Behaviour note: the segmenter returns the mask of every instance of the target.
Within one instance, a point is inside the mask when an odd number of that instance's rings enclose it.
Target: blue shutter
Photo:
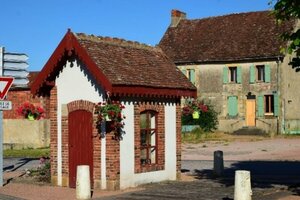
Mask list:
[[[250,67],[250,78],[249,76],[250,80],[250,83],[254,83],[255,81],[255,67],[256,66],[252,65]]]
[[[195,71],[196,70],[192,69],[190,71],[190,77],[189,78],[192,83],[195,84]]]
[[[224,67],[223,70],[223,83],[228,83],[228,67]]]
[[[237,116],[238,111],[237,107],[238,109],[238,104],[237,97],[235,96],[229,96],[228,99],[228,115],[231,116]]]
[[[271,76],[270,71],[270,66],[269,65],[265,65],[265,82],[269,83],[271,78],[269,77]]]
[[[186,69],[181,69],[182,73],[186,76],[187,72]]]
[[[260,117],[264,116],[264,96],[263,95],[259,95],[257,100],[258,104],[258,109],[257,116]]]
[[[274,100],[274,116],[279,116],[279,95],[276,93],[273,94]]]
[[[237,83],[241,83],[242,81],[242,69],[239,65],[237,68]]]

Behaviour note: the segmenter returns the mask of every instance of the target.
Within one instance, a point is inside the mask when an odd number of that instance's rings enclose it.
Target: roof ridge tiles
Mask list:
[[[163,52],[160,47],[156,46],[152,46],[142,43],[140,43],[136,41],[125,40],[125,39],[114,37],[109,37],[97,36],[92,34],[90,35],[83,33],[74,33],[74,34],[78,39],[87,40],[95,42],[100,42],[108,44],[113,45],[124,47],[134,48],[139,49],[143,49],[158,52]]]
[[[260,13],[269,12],[271,13],[271,10],[261,10],[263,11],[259,11],[245,12],[233,13],[229,13],[221,15],[215,16],[210,16],[201,18],[189,19],[182,19],[182,21],[200,21],[204,20],[213,19],[225,17],[240,15],[247,15],[256,13]]]

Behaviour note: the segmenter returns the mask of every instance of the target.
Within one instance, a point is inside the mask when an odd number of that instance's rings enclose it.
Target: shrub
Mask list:
[[[210,104],[204,104],[202,101],[196,100],[192,101],[187,101],[185,105],[182,110],[182,125],[199,125],[201,129],[202,129],[206,132],[212,132],[212,131],[217,129],[218,123],[218,117],[217,119],[218,114],[214,109],[212,105]],[[199,111],[199,118],[197,119],[193,119],[192,113],[195,111]]]

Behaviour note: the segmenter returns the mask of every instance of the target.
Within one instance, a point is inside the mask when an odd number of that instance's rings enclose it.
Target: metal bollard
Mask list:
[[[223,174],[224,168],[223,153],[222,151],[218,150],[219,151],[214,151],[214,174],[217,176],[221,176]]]
[[[236,172],[235,170],[235,179],[234,196],[234,200],[251,200],[252,192],[251,188],[250,171],[241,170],[237,170]]]
[[[76,198],[79,199],[89,199],[91,198],[91,194],[90,177],[90,172],[89,165],[79,165],[78,167],[77,165],[76,188]]]

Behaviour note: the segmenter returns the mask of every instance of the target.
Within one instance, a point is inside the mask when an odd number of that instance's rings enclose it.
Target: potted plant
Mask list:
[[[96,127],[101,137],[104,137],[106,133],[113,132],[115,135],[115,139],[119,139],[118,140],[122,139],[122,133],[123,133],[122,129],[124,126],[123,118],[124,120],[125,118],[126,117],[122,114],[122,110],[126,107],[117,101],[113,101],[111,102],[100,102],[96,105],[95,109],[95,113],[98,115],[97,118]]]
[[[17,113],[22,116],[26,119],[31,120],[29,121],[38,120],[44,117],[45,112],[43,108],[40,106],[35,106],[34,104],[27,102],[25,102],[17,108]]]
[[[192,101],[187,101],[185,106],[182,109],[183,116],[184,115],[192,115],[192,118],[195,119],[199,119],[200,113],[203,112],[207,112],[208,110],[207,104],[206,106],[203,102],[195,100],[194,100]]]

